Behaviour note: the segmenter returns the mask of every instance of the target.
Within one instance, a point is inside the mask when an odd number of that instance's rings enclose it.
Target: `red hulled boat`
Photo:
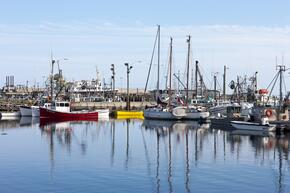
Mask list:
[[[44,118],[58,120],[62,121],[79,120],[97,120],[99,116],[99,112],[97,111],[75,111],[71,112],[70,110],[70,106],[69,102],[55,102],[51,107],[51,109],[48,108],[40,107],[40,118]]]
[[[98,112],[96,111],[88,112],[90,111],[85,111],[67,112],[63,112],[51,109],[47,109],[47,108],[40,107],[40,117],[43,118],[47,118],[64,119],[82,120],[90,119],[94,119],[93,118],[97,119],[98,117]]]

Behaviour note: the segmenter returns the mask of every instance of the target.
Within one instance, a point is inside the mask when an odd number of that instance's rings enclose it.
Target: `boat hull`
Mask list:
[[[109,118],[110,111],[108,110],[110,109],[100,109],[93,111],[98,113],[98,117],[96,118],[101,119],[105,119]]]
[[[210,112],[188,112],[184,118],[185,119],[195,120],[206,119],[208,118],[210,114],[208,113]]]
[[[45,109],[47,108],[40,107],[40,118],[45,118],[57,120],[63,121],[78,120],[97,120],[98,118],[99,113],[98,111],[86,112],[82,111],[72,112],[63,112],[57,111],[50,109]]]
[[[39,106],[33,106],[31,107],[32,111],[32,117],[39,117],[40,115]]]
[[[0,117],[20,117],[20,115],[21,115],[19,111],[15,112],[1,112],[0,114],[1,116]]]
[[[275,131],[275,125],[262,125],[258,123],[253,123],[241,121],[231,121],[231,125],[235,128],[241,130],[246,130],[263,131]]]
[[[20,119],[20,112],[18,111],[16,112],[0,112],[0,120],[16,120]]]
[[[144,117],[147,119],[152,119],[169,120],[181,120],[181,117],[177,117],[172,114],[172,113],[168,111],[164,111],[150,110],[148,110],[148,109],[144,111]]]
[[[208,118],[209,116],[209,112],[202,112],[194,111],[185,107],[177,107],[173,109],[172,112],[155,109],[146,109],[144,112],[144,117],[148,119],[152,119],[169,120],[203,120]]]
[[[28,106],[20,106],[19,109],[20,107],[20,112],[21,116],[32,116],[32,108]]]

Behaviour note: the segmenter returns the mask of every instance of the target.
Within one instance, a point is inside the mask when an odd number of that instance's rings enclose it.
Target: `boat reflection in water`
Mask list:
[[[38,127],[39,123],[39,118],[33,117],[20,117],[16,118],[0,120],[0,127],[3,128],[9,129],[10,128],[27,127]]]
[[[199,183],[203,183],[196,173],[204,162],[215,163],[210,170],[219,171],[215,169],[217,165],[234,162],[248,160],[255,160],[261,167],[270,167],[277,175],[274,176],[275,185],[278,192],[284,192],[284,188],[285,183],[283,176],[286,171],[290,166],[289,157],[289,134],[281,136],[276,136],[270,132],[257,132],[233,130],[224,130],[209,128],[209,124],[200,124],[196,122],[153,121],[144,120],[143,125],[145,131],[156,132],[156,146],[156,169],[156,192],[161,192],[162,186],[161,181],[165,181],[163,177],[167,178],[168,184],[169,193],[173,191],[174,179],[178,181],[173,174],[180,172],[175,169],[180,162],[180,158],[184,158],[184,187],[185,192],[191,192],[197,185],[194,178],[199,179]],[[148,144],[144,140],[144,150],[147,151],[146,156],[149,157]],[[161,168],[167,166],[167,177],[161,173]],[[217,181],[211,175],[207,180]],[[218,175],[222,178],[227,175],[222,173]],[[168,160],[167,163],[163,161],[165,156]],[[273,161],[277,163],[277,166],[273,166]],[[179,154],[179,158],[176,160],[176,154]],[[153,163],[148,163],[149,168]],[[184,155],[180,156],[180,151]],[[181,149],[177,148],[182,145]],[[162,150],[167,147],[167,150]],[[203,172],[210,172],[208,170]],[[226,183],[228,185],[233,183]],[[150,160],[148,157],[146,160]]]
[[[32,127],[34,126],[38,126],[39,124],[39,118],[37,117],[21,117],[19,123],[20,127],[29,126],[27,127],[32,126]]]
[[[40,148],[49,161],[42,170],[50,169],[51,181],[63,179],[65,184],[67,180],[81,181],[85,187],[92,187],[92,192],[100,186],[99,181],[103,182],[104,192],[126,192],[130,189],[140,188],[141,192],[214,192],[222,192],[226,189],[232,192],[239,192],[239,190],[257,190],[253,192],[279,192],[284,193],[289,192],[290,188],[286,181],[290,176],[286,171],[290,168],[289,155],[289,133],[281,136],[243,133],[235,133],[225,130],[210,128],[210,124],[191,121],[169,121],[122,119],[109,119],[94,121],[74,121],[53,123],[40,121],[40,129],[27,129],[28,134],[35,133],[40,133],[39,143],[33,134],[33,139],[26,139],[38,143],[37,145],[32,144],[34,148]],[[34,162],[40,161],[42,167],[45,162],[36,156],[32,156]],[[45,189],[58,190],[50,187],[50,183],[44,183]],[[94,180],[82,180],[85,175]],[[6,130],[8,135],[2,137],[14,137]],[[47,180],[47,175],[42,180]],[[44,140],[45,144],[43,149]]]
[[[178,146],[183,146],[182,151],[180,156],[185,158],[184,163],[180,163],[184,166],[184,187],[186,192],[191,192],[191,168],[190,163],[193,163],[190,159],[192,150],[188,147],[192,147],[191,141],[193,136],[195,143],[195,151],[194,156],[196,162],[199,158],[199,151],[202,151],[202,146],[198,147],[201,143],[198,140],[198,136],[202,136],[203,134],[208,132],[209,127],[209,123],[201,123],[194,121],[168,121],[148,120],[144,120],[143,127],[147,130],[151,131],[156,132],[156,174],[155,178],[156,188],[156,192],[162,192],[159,190],[163,189],[161,182],[165,180],[161,178],[165,175],[160,172],[160,169],[164,164],[167,168],[167,172],[168,192],[173,192],[174,186],[174,179],[176,179],[173,174],[178,171],[174,171],[175,165],[174,160],[176,160],[176,157]],[[161,155],[163,147],[163,145],[168,147],[164,152],[167,158],[167,163],[165,164],[161,161],[163,156]],[[146,156],[147,158],[149,154],[147,148],[148,144],[146,142],[142,131],[144,147]],[[148,163],[148,167],[149,167],[153,164]],[[176,161],[176,165],[180,161]],[[149,161],[149,158],[145,159]],[[147,170],[151,170],[150,168]]]

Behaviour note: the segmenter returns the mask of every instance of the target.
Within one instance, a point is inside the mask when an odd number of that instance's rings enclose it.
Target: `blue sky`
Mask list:
[[[132,79],[132,87],[144,87],[147,70],[156,31],[156,24],[160,24],[162,36],[161,46],[162,62],[164,70],[167,62],[169,37],[174,36],[174,57],[175,69],[182,72],[184,68],[186,49],[185,39],[188,34],[192,34],[192,55],[194,59],[199,59],[210,86],[213,72],[221,72],[224,64],[229,66],[229,79],[233,79],[238,75],[251,75],[257,70],[265,75],[261,78],[260,87],[265,87],[271,81],[267,77],[273,77],[275,72],[275,57],[284,55],[286,65],[290,55],[290,15],[289,10],[290,2],[285,0],[260,0],[252,1],[248,0],[238,1],[223,0],[181,1],[155,1],[151,0],[143,1],[111,1],[87,1],[57,0],[43,1],[32,0],[20,1],[12,0],[8,1],[1,1],[0,12],[0,63],[1,67],[0,78],[0,85],[4,84],[5,76],[14,74],[16,83],[24,83],[27,79],[31,85],[37,82],[42,83],[43,77],[48,75],[50,50],[52,49],[56,58],[69,58],[69,60],[61,63],[66,78],[70,80],[86,79],[95,77],[95,67],[97,66],[105,79],[110,77],[110,63],[116,63],[118,86],[125,86],[125,72],[123,62],[133,63],[139,59],[143,62],[133,64]],[[152,77],[150,86],[154,87],[154,77]]]
[[[171,1],[161,0],[157,1],[153,0],[140,1],[134,0],[124,0],[120,1],[116,0],[86,0],[82,1],[70,0],[52,0],[48,1],[30,0],[23,1],[19,0],[1,1],[1,23],[33,23],[37,24],[44,21],[59,22],[65,22],[75,20],[96,21],[108,21],[124,23],[132,23],[139,21],[149,25],[159,23],[170,25],[185,25],[192,24],[196,25],[215,24],[224,24],[231,25],[235,24],[244,25],[284,25],[288,23],[290,19],[289,10],[290,2],[286,0],[240,0],[235,1],[229,0],[205,0]]]

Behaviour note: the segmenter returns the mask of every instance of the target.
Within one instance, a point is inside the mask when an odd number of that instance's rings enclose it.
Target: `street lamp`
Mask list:
[[[130,72],[133,67],[131,65],[130,67],[128,63],[123,64],[127,67],[127,98],[126,109],[129,110],[130,110],[130,105],[129,90],[129,74]]]

